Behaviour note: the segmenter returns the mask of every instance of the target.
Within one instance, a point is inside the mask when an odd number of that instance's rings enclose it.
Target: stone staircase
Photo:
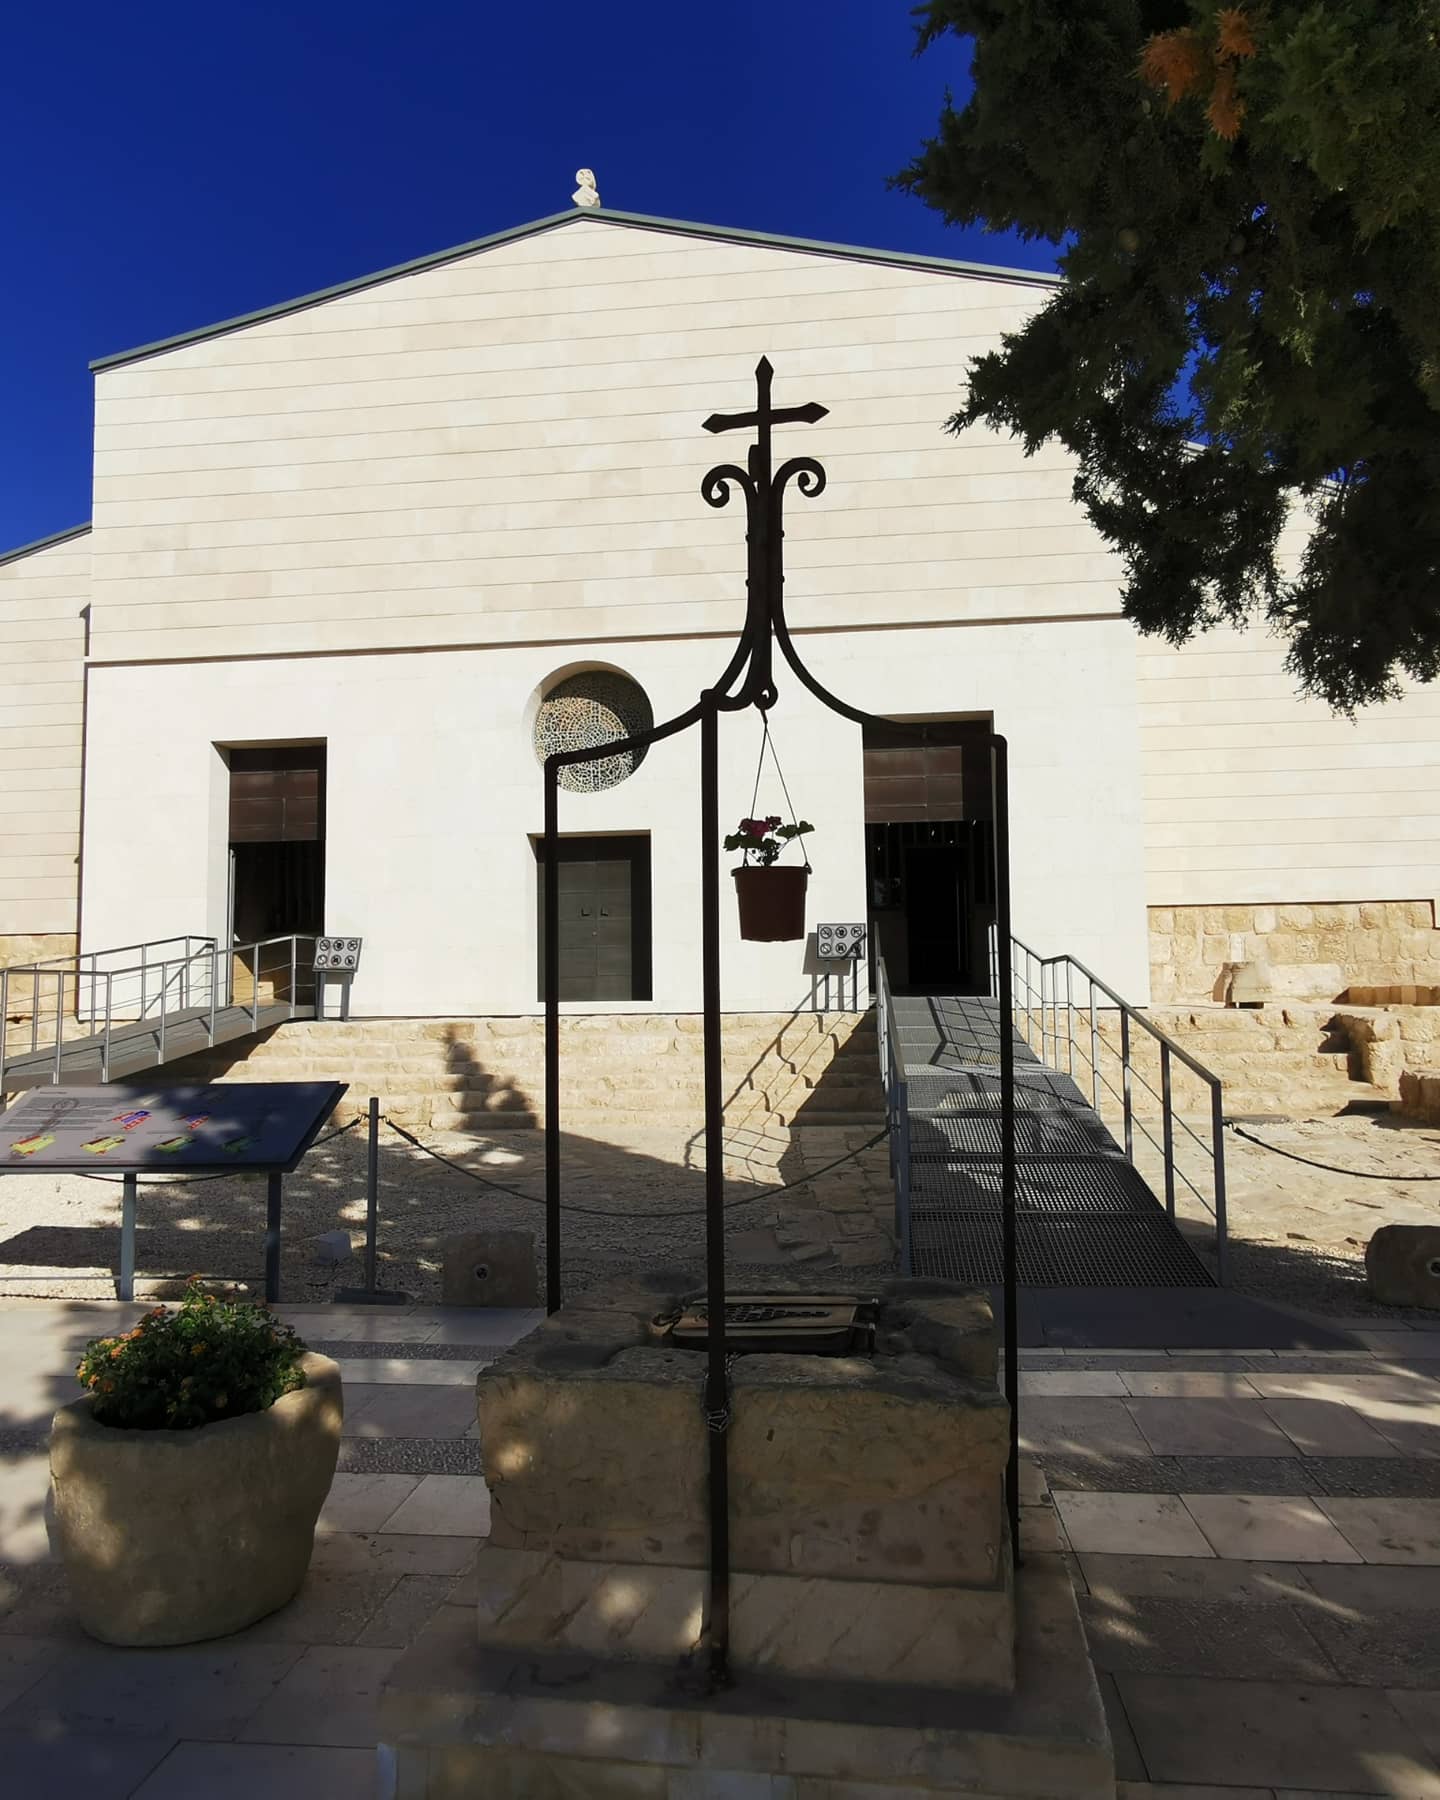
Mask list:
[[[272,1029],[236,1055],[220,1048],[171,1066],[172,1079],[344,1080],[350,1089],[337,1116],[341,1121],[364,1111],[368,1095],[378,1095],[384,1112],[399,1123],[436,1130],[488,1132],[504,1128],[534,1128],[543,1121],[543,1023],[534,1017],[442,1020],[295,1021]],[[726,1124],[730,1129],[879,1126],[884,1117],[873,1017],[852,1014],[727,1014],[724,1023]],[[605,1129],[698,1131],[703,1123],[703,1042],[698,1015],[617,1014],[566,1017],[561,1028],[562,1121],[566,1129],[603,1135]]]
[[[1222,1080],[1226,1115],[1269,1114],[1291,1117],[1329,1117],[1352,1111],[1387,1110],[1395,1093],[1363,1079],[1363,1061],[1333,1006],[1289,1003],[1256,1009],[1153,1007],[1146,1016]],[[1208,1107],[1208,1089],[1176,1061],[1171,1073],[1174,1103],[1181,1112],[1200,1112]],[[1160,1086],[1160,1047],[1141,1030],[1131,1029],[1132,1060],[1138,1075],[1157,1090]],[[1111,1016],[1101,1023],[1101,1072],[1107,1080],[1119,1086],[1119,1022]],[[1134,1089],[1136,1111],[1145,1116],[1159,1115],[1160,1107],[1136,1078]],[[1088,1045],[1087,1023],[1079,1034]]]

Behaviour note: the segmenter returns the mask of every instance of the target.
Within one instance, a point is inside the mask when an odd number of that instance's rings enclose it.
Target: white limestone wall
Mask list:
[[[8,939],[18,959],[57,953],[62,946],[51,941],[76,931],[84,681],[84,608],[88,596],[89,538],[78,534],[0,561],[0,962],[6,959]]]
[[[778,404],[819,400],[830,416],[777,434],[777,455],[814,454],[829,468],[828,493],[789,504],[791,617],[800,625],[1035,618],[1114,613],[1117,564],[1070,499],[1071,472],[1058,449],[1026,459],[1019,444],[978,429],[957,440],[944,433],[970,359],[1020,323],[1049,290],[1040,282],[900,267],[766,245],[680,235],[580,215],[556,228],[97,375],[95,445],[95,655],[103,661],[415,646],[582,642],[736,630],[743,572],[743,520],[702,504],[697,485],[710,463],[743,453],[749,437],[711,438],[699,428],[711,412],[749,408],[760,354],[773,358]]]
[[[356,1011],[400,1015],[536,1012],[536,869],[529,840],[543,830],[541,774],[529,741],[529,701],[557,670],[589,662],[621,668],[645,685],[659,720],[684,708],[725,663],[729,640],[459,651],[207,664],[96,667],[92,672],[83,940],[89,946],[224,929],[226,808],[220,743],[323,738],[328,744],[327,929],[366,937]],[[1011,741],[1015,926],[1041,949],[1071,948],[1139,1000],[1145,998],[1146,950],[1132,634],[1119,622],[807,634],[802,643],[818,674],[856,704],[893,714],[991,713]],[[698,733],[655,748],[633,778],[601,795],[561,795],[562,831],[652,833],[655,1010],[699,1010]],[[861,734],[786,680],[772,726],[797,807],[815,823],[809,921],[865,918]],[[741,945],[731,895],[722,895],[726,1008],[771,1011],[813,1003],[803,944]],[[723,819],[749,812],[759,728],[754,714],[722,726]],[[760,809],[781,811],[780,795],[765,785]]]
[[[1366,709],[1352,721],[1336,716],[1320,701],[1299,698],[1280,643],[1263,631],[1225,630],[1213,632],[1179,650],[1155,640],[1139,640],[1137,653],[1149,904],[1160,907],[1436,899],[1440,894],[1440,684],[1413,688],[1395,703]]]

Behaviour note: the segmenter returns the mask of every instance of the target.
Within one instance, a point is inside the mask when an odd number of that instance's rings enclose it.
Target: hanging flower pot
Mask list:
[[[741,819],[738,830],[723,841],[727,850],[744,849],[745,863],[733,870],[739,906],[741,939],[763,942],[800,940],[806,936],[805,905],[809,865],[781,867],[775,865],[785,844],[815,829],[803,820],[785,826],[777,815],[762,819]]]
[[[733,870],[739,906],[740,934],[743,940],[765,942],[803,939],[806,934],[806,894],[809,870],[804,867],[743,866]]]

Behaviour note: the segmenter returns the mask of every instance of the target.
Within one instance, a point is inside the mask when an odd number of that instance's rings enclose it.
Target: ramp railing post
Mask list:
[[[108,970],[104,972],[105,986],[105,1017],[101,1051],[102,1082],[108,1083],[110,1074],[113,973]]]
[[[1130,1035],[1130,1018],[1128,1009],[1122,1005],[1120,1012],[1124,1135],[1124,1146],[1127,1159],[1133,1161],[1133,1107]]]
[[[1160,1047],[1161,1055],[1161,1080],[1163,1123],[1165,1199],[1167,1215],[1173,1223],[1176,1215],[1175,1167],[1174,1158],[1174,1129],[1172,1099],[1170,1046],[1162,1040]]]
[[[1101,1109],[1101,1101],[1099,1065],[1099,1035],[1097,1019],[1095,986],[1092,978],[1089,983],[1089,1018],[1092,1106],[1097,1116]]]
[[[1211,1091],[1211,1114],[1216,1240],[1217,1283],[1221,1286],[1226,1286],[1226,1272],[1228,1236],[1226,1181],[1223,1132],[1224,1128],[1222,1084],[1214,1079]]]

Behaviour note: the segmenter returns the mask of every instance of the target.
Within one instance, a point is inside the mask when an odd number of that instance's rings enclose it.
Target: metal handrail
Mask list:
[[[883,956],[877,951],[875,989],[881,1077],[885,1089],[890,1167],[895,1193],[894,1221],[900,1271],[908,1277],[913,1271],[910,1212],[910,1134],[907,1066],[895,1021],[893,994]]]
[[[1190,1122],[1175,1111],[1171,1063],[1176,1060],[1209,1087],[1212,1212],[1216,1234],[1216,1274],[1221,1286],[1226,1280],[1228,1225],[1224,1141],[1223,1082],[1216,1075],[1079,960],[1065,953],[1046,958],[1012,935],[1012,999],[1022,1014],[1026,1040],[1033,1050],[1037,1005],[1040,1062],[1061,1070],[1073,1077],[1075,1072],[1075,1014],[1083,1008],[1074,998],[1073,977],[1077,972],[1088,984],[1089,1063],[1092,1106],[1100,1113],[1102,1088],[1121,1103],[1125,1157],[1133,1161],[1136,1128],[1162,1154],[1166,1215],[1176,1219],[1176,1174],[1204,1205],[1204,1196],[1175,1160],[1175,1122],[1205,1151],[1207,1147]],[[1096,992],[1106,997],[1119,1013],[1121,1086],[1118,1091],[1100,1070],[1101,1035],[1096,1013]],[[1160,1087],[1158,1092],[1134,1064],[1132,1038],[1134,1024],[1160,1045]],[[1135,1113],[1134,1086],[1137,1079],[1144,1090],[1161,1104],[1163,1142],[1159,1144]],[[1065,1020],[1063,1044],[1059,1019],[1063,1008]],[[1057,976],[1064,969],[1063,995]],[[1031,974],[1038,969],[1038,988]]]
[[[168,1027],[180,1016],[204,1016],[207,1044],[214,1047],[219,1007],[234,1005],[234,964],[237,956],[250,962],[252,985],[250,1009],[253,1027],[259,1029],[260,983],[265,974],[289,970],[289,1017],[296,1017],[301,943],[314,943],[314,933],[291,933],[224,947],[214,937],[184,936],[0,969],[0,1092],[4,1091],[5,1072],[20,1058],[7,1054],[7,1025],[12,976],[29,980],[31,1003],[30,1057],[41,1052],[41,1016],[54,1031],[52,1080],[62,1080],[67,1017],[89,1021],[99,1042],[102,1081],[109,1081],[116,1016],[116,980],[140,977],[138,1008],[132,991],[120,994],[121,1023],[129,1025],[153,1020],[158,1028],[156,1063],[165,1062]],[[192,974],[198,964],[203,970],[208,962],[208,997],[200,1006],[193,1005]],[[117,967],[100,967],[101,960],[140,950],[141,961]],[[41,976],[56,979],[53,1014],[45,1010]],[[263,951],[283,945],[287,953],[266,971]],[[180,955],[155,958],[149,953],[183,945]],[[47,1058],[51,1051],[48,1029],[43,1043]],[[81,1003],[81,982],[87,986],[86,1004]]]

